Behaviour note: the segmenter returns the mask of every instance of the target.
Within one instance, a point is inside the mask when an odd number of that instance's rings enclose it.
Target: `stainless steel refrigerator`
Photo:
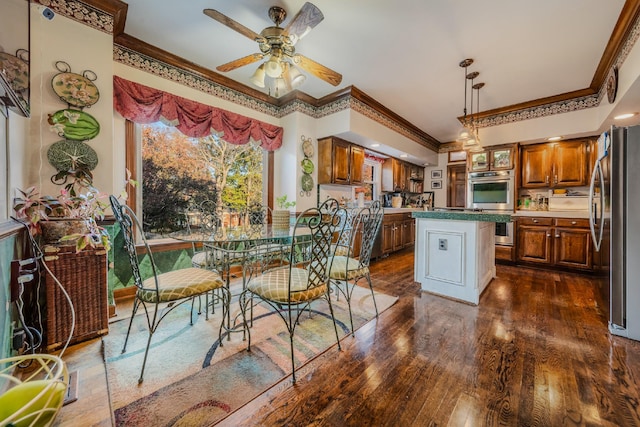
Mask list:
[[[640,125],[631,127],[612,127],[610,131],[602,134],[598,141],[598,159],[594,165],[590,190],[590,221],[595,250],[609,256],[609,329],[611,333],[640,341]]]

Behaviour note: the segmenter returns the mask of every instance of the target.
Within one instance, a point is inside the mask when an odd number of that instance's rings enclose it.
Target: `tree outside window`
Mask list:
[[[263,159],[263,150],[256,144],[234,145],[215,135],[201,138],[189,138],[174,128],[158,123],[142,126],[142,174],[143,224],[146,233],[156,236],[183,228],[187,211],[196,209],[204,200],[213,201],[218,211],[228,210],[241,213],[247,206],[262,205]]]

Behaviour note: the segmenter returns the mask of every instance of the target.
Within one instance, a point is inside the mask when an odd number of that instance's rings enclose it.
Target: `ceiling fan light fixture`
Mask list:
[[[256,70],[250,79],[253,84],[258,87],[263,88],[265,87],[265,64],[261,64]]]
[[[265,71],[268,76],[274,78],[279,78],[283,72],[283,68],[281,64],[281,58],[275,54],[272,54],[269,60],[265,64]]]
[[[301,73],[299,69],[292,64],[291,64],[288,71],[289,73],[289,78],[290,84],[292,88],[295,88],[299,86],[306,80],[306,76],[302,73]]]

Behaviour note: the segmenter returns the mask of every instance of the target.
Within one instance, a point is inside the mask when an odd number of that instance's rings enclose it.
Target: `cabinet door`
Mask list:
[[[539,144],[535,145],[522,147],[521,166],[522,175],[521,186],[527,188],[549,187],[551,184],[551,159],[553,152],[553,147],[547,144]]]
[[[393,191],[401,191],[404,189],[405,173],[403,166],[401,162],[394,158],[392,159],[393,169]]]
[[[416,223],[415,219],[409,219],[411,220],[407,220],[409,227],[408,245],[414,245],[415,243],[415,233],[416,235],[415,227],[415,223]]]
[[[482,151],[484,152],[471,153],[468,157],[468,171],[488,171],[490,167],[489,155],[490,155],[489,151]]]
[[[412,165],[408,163],[403,163],[404,175],[404,189],[405,191],[414,192],[412,188]]]
[[[500,149],[491,150],[490,155],[490,170],[508,170],[513,169],[514,165],[513,158],[513,148],[502,148]]]
[[[381,246],[383,254],[387,254],[393,251],[394,238],[394,231],[393,233],[394,223],[392,222],[383,223],[382,226],[382,242]]]
[[[393,224],[393,250],[395,251],[400,249],[404,246],[403,237],[404,236],[403,231],[403,222],[401,221],[395,221]]]
[[[554,264],[573,268],[592,269],[592,259],[590,246],[591,242],[591,238],[590,231],[586,229],[564,228],[559,227],[554,229]]]
[[[365,154],[364,153],[364,149],[358,146],[352,145],[350,148],[350,184],[357,184],[359,185],[363,183],[363,171]]]
[[[584,141],[570,141],[556,144],[554,148],[554,169],[552,186],[584,186],[589,184],[589,179],[587,171],[587,143]]]
[[[333,183],[338,184],[349,184],[350,152],[350,144],[334,138],[333,145]]]
[[[551,250],[552,229],[547,227],[529,226],[519,226],[517,231],[518,241],[517,257],[519,261],[532,262],[537,263],[548,264],[552,263]]]

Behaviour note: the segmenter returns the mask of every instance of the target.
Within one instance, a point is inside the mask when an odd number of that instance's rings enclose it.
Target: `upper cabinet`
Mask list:
[[[539,144],[523,146],[521,150],[521,186],[526,188],[585,186],[589,183],[588,149],[590,140],[573,140],[563,142]]]
[[[467,168],[469,172],[496,170],[509,170],[514,168],[514,157],[516,149],[517,149],[515,145],[495,147],[480,152],[470,153],[467,158]]]
[[[362,147],[358,146],[334,136],[323,138],[318,140],[318,184],[334,184],[361,185],[363,181],[364,151]]]
[[[388,158],[382,166],[382,192],[404,192],[421,193],[423,190],[424,172],[424,168],[395,158]]]

